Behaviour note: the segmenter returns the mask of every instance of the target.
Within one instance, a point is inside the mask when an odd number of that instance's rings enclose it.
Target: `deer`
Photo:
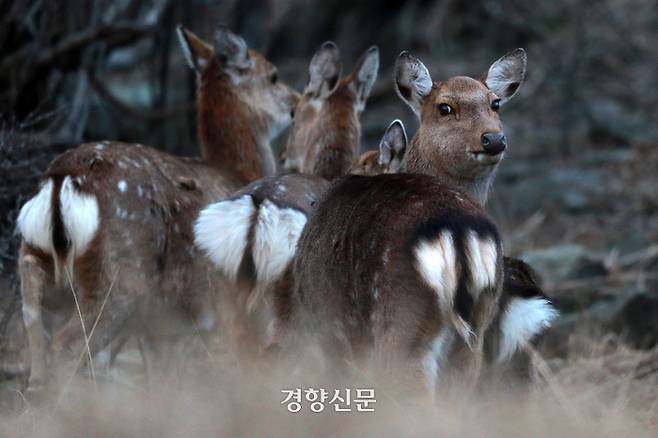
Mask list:
[[[330,180],[345,175],[354,163],[361,136],[361,127],[358,116],[363,112],[368,97],[376,79],[379,66],[379,52],[376,46],[369,47],[357,62],[352,72],[347,76],[341,79],[342,64],[338,47],[332,42],[328,41],[323,44],[311,60],[309,67],[309,80],[299,101],[296,106],[291,130],[284,153],[284,168],[289,171],[299,171],[305,174],[312,174]]]
[[[306,221],[306,216],[328,187],[329,180],[347,173],[354,162],[361,135],[359,119],[377,75],[379,60],[379,50],[373,46],[367,49],[357,61],[351,73],[341,79],[342,64],[338,47],[329,40],[320,46],[310,61],[308,82],[293,111],[294,115],[284,154],[286,158],[284,166],[288,171],[301,170],[301,174],[293,174],[263,178],[245,187],[226,199],[210,205],[201,211],[195,225],[195,242],[228,282],[236,286],[231,305],[224,306],[224,311],[228,316],[239,358],[256,356],[271,345],[272,300],[267,293],[269,286],[281,273],[294,252],[294,244]]]
[[[150,339],[184,336],[198,331],[208,333],[219,323],[214,308],[219,298],[215,289],[222,289],[222,281],[193,244],[193,222],[201,207],[231,194],[246,184],[276,171],[276,162],[269,142],[291,123],[291,110],[299,95],[278,79],[277,69],[262,54],[248,48],[245,40],[225,27],[218,27],[211,45],[180,25],[177,34],[186,62],[195,71],[197,79],[197,127],[201,145],[201,158],[177,157],[144,145],[108,141],[84,144],[55,158],[44,173],[37,192],[21,209],[17,221],[22,240],[19,257],[23,318],[27,331],[31,361],[28,388],[39,388],[47,381],[49,365],[67,364],[77,368],[82,351],[86,351],[90,367],[103,350],[122,336],[122,331],[131,328]],[[50,308],[64,314],[49,343],[47,338],[45,317]]]
[[[479,379],[484,356],[485,334],[498,313],[504,278],[503,248],[497,228],[483,209],[497,167],[504,155],[507,144],[498,113],[501,106],[514,96],[525,76],[526,54],[522,49],[516,49],[494,62],[481,80],[460,76],[434,83],[425,64],[407,52],[402,52],[395,63],[395,90],[420,120],[420,126],[407,147],[400,170],[407,173],[366,176],[349,175],[334,183],[310,216],[298,240],[293,263],[283,276],[276,294],[277,321],[289,350],[293,344],[317,347],[332,361],[363,361],[434,395],[438,388],[457,381],[474,388]],[[500,354],[515,347],[517,340]]]

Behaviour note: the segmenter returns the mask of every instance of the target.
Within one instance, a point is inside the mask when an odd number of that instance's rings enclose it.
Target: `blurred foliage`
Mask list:
[[[63,0],[55,2],[40,0],[0,0],[0,113],[21,120],[37,111],[60,110],[56,129],[49,133],[56,141],[74,144],[87,140],[116,139],[141,142],[182,154],[197,153],[193,115],[194,77],[184,64],[173,32],[179,22],[210,41],[214,28],[222,22],[244,36],[252,47],[262,50],[280,68],[282,78],[301,90],[306,77],[307,64],[315,49],[325,40],[332,39],[340,46],[346,67],[369,45],[377,44],[383,53],[380,77],[364,116],[365,145],[372,145],[391,118],[402,117],[414,132],[415,120],[393,93],[390,77],[393,62],[400,50],[409,50],[426,61],[436,81],[454,74],[481,75],[492,61],[514,47],[523,46],[529,51],[529,82],[505,112],[505,120],[520,156],[578,154],[583,148],[655,143],[658,136],[658,90],[653,84],[658,76],[658,0],[561,0],[549,2],[528,2],[520,0],[427,1],[358,1],[263,0],[223,1],[193,0],[179,3],[169,0]]]

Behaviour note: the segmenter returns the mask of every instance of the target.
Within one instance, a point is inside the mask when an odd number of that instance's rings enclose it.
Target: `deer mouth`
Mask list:
[[[479,150],[475,151],[471,151],[469,152],[472,158],[478,162],[487,165],[492,165],[496,164],[501,161],[504,155],[504,151],[496,153],[491,153],[484,150]]]

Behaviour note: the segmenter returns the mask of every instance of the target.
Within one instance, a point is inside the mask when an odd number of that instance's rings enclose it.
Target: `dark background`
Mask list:
[[[400,50],[409,50],[426,62],[435,81],[457,74],[480,76],[494,60],[515,47],[524,47],[529,54],[527,82],[502,112],[511,147],[502,166],[489,207],[505,235],[507,253],[523,256],[544,275],[547,291],[555,297],[565,316],[558,327],[566,337],[585,319],[599,330],[613,331],[639,347],[655,345],[658,322],[658,153],[658,0],[558,0],[540,3],[520,0],[425,1],[281,1],[61,0],[0,0],[0,290],[0,361],[18,357],[23,342],[15,270],[18,239],[14,232],[16,212],[34,188],[38,176],[55,154],[85,141],[116,140],[139,142],[182,155],[198,154],[194,120],[195,77],[182,59],[174,29],[179,22],[209,42],[218,24],[227,24],[278,66],[281,79],[300,90],[305,84],[308,63],[316,48],[325,40],[334,40],[341,50],[345,71],[368,46],[378,44],[381,52],[380,74],[362,118],[364,148],[373,147],[391,119],[402,118],[411,134],[417,127],[414,117],[392,91],[392,65]]]

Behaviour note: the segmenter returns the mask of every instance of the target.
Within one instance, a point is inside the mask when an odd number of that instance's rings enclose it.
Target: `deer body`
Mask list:
[[[112,142],[85,144],[56,158],[44,174],[39,192],[21,210],[18,221],[23,240],[19,262],[23,300],[23,315],[28,334],[32,364],[29,386],[44,383],[47,372],[47,346],[42,307],[52,289],[65,289],[76,294],[82,322],[75,311],[55,333],[50,348],[52,364],[67,362],[76,366],[76,359],[88,341],[91,356],[104,349],[127,327],[136,326],[145,338],[174,337],[197,330],[208,331],[216,324],[217,289],[222,289],[222,279],[215,275],[193,245],[193,222],[199,210],[208,203],[227,196],[246,183],[274,170],[269,140],[289,123],[294,94],[285,86],[271,80],[275,68],[258,53],[247,51],[244,40],[225,29],[218,31],[214,49],[187,31],[178,29],[188,63],[197,70],[199,80],[198,127],[203,146],[203,160],[175,157],[145,146]],[[261,97],[257,100],[255,89],[260,90]]]
[[[357,62],[353,72],[345,78],[340,79],[341,65],[338,49],[331,41],[323,44],[311,60],[309,68],[309,82],[295,108],[293,124],[286,148],[286,168],[302,170],[302,174],[263,178],[243,188],[229,198],[208,206],[200,214],[195,227],[195,243],[236,288],[230,312],[238,352],[254,353],[275,343],[276,334],[274,305],[275,298],[270,296],[272,284],[278,279],[293,257],[297,240],[311,211],[329,186],[329,180],[345,174],[353,164],[361,133],[359,117],[376,76],[378,67],[378,50],[374,46],[367,50]]]
[[[428,176],[400,174],[370,177],[350,176],[345,178],[328,193],[311,217],[299,241],[294,267],[294,284],[289,316],[283,315],[283,320],[289,319],[294,333],[311,333],[307,342],[321,347],[330,358],[367,359],[394,368],[401,367],[415,377],[420,373],[433,385],[439,368],[456,359],[466,374],[475,374],[479,366],[478,357],[469,353],[481,349],[482,335],[492,318],[502,279],[500,240],[495,227],[487,218],[480,206],[465,195]]]
[[[401,170],[417,174],[382,175],[368,178],[353,176],[343,178],[332,187],[309,220],[299,240],[293,268],[286,276],[293,289],[279,304],[279,316],[290,339],[300,337],[323,351],[328,358],[361,359],[422,382],[432,394],[440,381],[455,373],[467,384],[475,385],[483,358],[484,336],[496,313],[503,279],[502,247],[495,225],[488,219],[481,205],[486,201],[487,190],[506,145],[497,111],[501,103],[513,95],[523,78],[525,67],[525,52],[517,50],[495,62],[482,82],[467,77],[457,77],[435,84],[422,62],[403,51],[396,65],[396,90],[421,119],[421,127],[409,144]]]

